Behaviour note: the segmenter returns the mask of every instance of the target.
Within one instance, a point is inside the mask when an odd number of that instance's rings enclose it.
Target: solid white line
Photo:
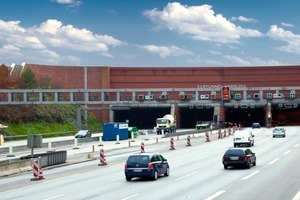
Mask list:
[[[292,200],[299,200],[300,198],[300,190],[294,197]]]
[[[61,195],[58,195],[44,199],[42,200],[49,200],[61,197],[62,196],[64,196],[64,194],[59,194]]]
[[[116,181],[123,179],[125,178],[123,177],[119,177],[121,178],[112,179],[111,182]]]
[[[194,174],[198,173],[198,171],[195,171],[195,172],[188,174],[184,176],[180,177],[174,180],[177,181],[190,176]]]
[[[212,200],[217,197],[226,192],[227,191],[222,190],[220,191],[219,191],[216,193],[212,195],[205,199],[206,200]]]
[[[255,171],[247,176],[241,179],[246,180],[252,177],[258,173],[259,173],[259,170]]]
[[[286,155],[292,151],[290,150],[289,150],[285,152],[284,155]]]
[[[279,158],[277,158],[272,161],[268,163],[269,165],[273,164],[279,160]]]
[[[128,197],[122,199],[122,200],[126,200],[137,196],[140,194],[136,194],[132,195]]]

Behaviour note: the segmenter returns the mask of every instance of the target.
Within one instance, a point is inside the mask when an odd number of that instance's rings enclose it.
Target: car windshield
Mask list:
[[[225,156],[230,156],[234,155],[239,156],[244,156],[244,151],[239,149],[230,149],[232,150],[228,150],[225,154]]]
[[[165,124],[169,121],[166,119],[158,119],[157,122],[159,124]]]
[[[278,128],[280,127],[274,129],[277,131],[282,131],[284,129],[282,128]]]
[[[137,155],[135,156],[130,156],[127,161],[127,163],[132,164],[138,163],[141,164],[148,164],[149,162],[149,156],[143,156]]]
[[[76,134],[79,135],[84,135],[88,132],[86,131],[80,131]]]

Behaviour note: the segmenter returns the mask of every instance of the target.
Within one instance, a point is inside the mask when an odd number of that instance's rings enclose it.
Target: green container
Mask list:
[[[128,139],[129,137],[130,139],[133,132],[133,137],[136,138],[137,138],[139,129],[136,127],[128,127]]]

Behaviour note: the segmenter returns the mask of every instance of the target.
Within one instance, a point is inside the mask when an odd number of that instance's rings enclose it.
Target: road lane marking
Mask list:
[[[296,144],[295,146],[294,144],[294,148],[298,147],[299,145],[300,144]]]
[[[290,150],[287,151],[283,154],[286,155],[290,153],[292,151]]]
[[[247,176],[246,176],[243,178],[241,179],[246,180],[252,177],[258,173],[259,173],[259,170],[255,171]]]
[[[133,195],[132,195],[122,199],[122,200],[126,200],[137,196],[140,194],[135,194]]]
[[[220,191],[219,191],[216,193],[212,195],[205,199],[206,200],[212,200],[217,197],[226,192],[227,191],[222,190]]]
[[[199,172],[200,171],[195,171],[195,172],[188,174],[184,176],[180,177],[174,180],[176,181],[180,180],[193,175]]]
[[[123,179],[125,178],[123,177],[119,177],[121,178],[112,179],[111,182],[116,181]]]
[[[279,160],[279,158],[275,158],[274,160],[268,163],[269,165],[273,164]]]
[[[294,197],[292,200],[299,200],[300,198],[300,190]]]
[[[64,194],[61,194],[47,198],[43,199],[44,200],[49,200],[61,197],[62,196],[64,196]]]

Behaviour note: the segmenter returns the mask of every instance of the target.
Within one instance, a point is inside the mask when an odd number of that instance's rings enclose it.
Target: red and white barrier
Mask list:
[[[175,150],[174,143],[174,139],[172,138],[170,138],[170,150]]]
[[[206,142],[210,142],[209,133],[207,131],[205,134],[206,138]]]
[[[145,153],[144,144],[142,141],[141,146],[141,153]]]
[[[33,167],[32,165],[33,169],[33,174],[34,178],[30,179],[33,181],[37,180],[41,180],[44,179],[43,175],[42,170],[39,163],[39,159],[35,159],[37,160],[33,160]]]
[[[191,146],[190,136],[187,136],[187,145],[185,146]]]
[[[221,139],[222,138],[222,134],[221,129],[219,129],[218,134],[218,139]]]
[[[107,165],[106,157],[104,153],[104,150],[102,149],[100,149],[100,164],[99,162],[98,166],[104,165]]]
[[[224,129],[224,136],[222,137],[226,137],[226,129]]]

